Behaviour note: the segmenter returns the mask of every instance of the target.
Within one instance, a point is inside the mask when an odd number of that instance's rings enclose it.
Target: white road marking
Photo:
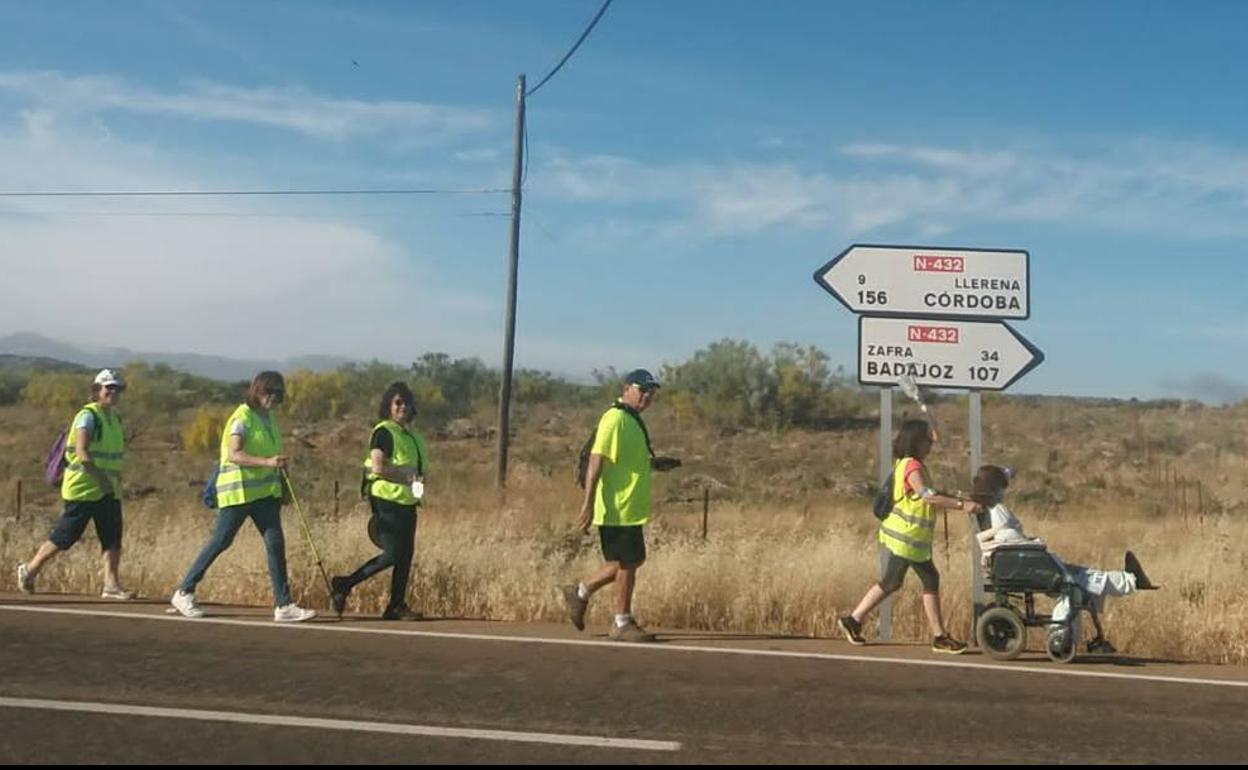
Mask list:
[[[682,745],[678,742],[534,732],[439,727],[435,726],[333,719],[268,714],[172,708],[80,701],[16,698],[0,696],[0,708],[33,709],[127,716],[323,729],[414,736],[499,741],[651,751],[679,751]]]
[[[185,623],[242,626],[258,629],[296,629],[308,631],[367,634],[514,643],[607,647],[614,649],[641,652],[677,652],[842,661],[856,663],[968,669],[1004,673],[1033,674],[1101,679],[1113,679],[1242,688],[1248,688],[1248,680],[1235,680],[1082,670],[1068,667],[1043,667],[1011,663],[987,663],[959,660],[919,660],[861,655],[683,645],[667,643],[649,644],[628,644],[605,640],[562,639],[505,635],[462,633],[348,626],[333,622],[276,623],[258,618],[251,620],[211,617],[188,619],[177,616],[140,614],[127,612],[0,604],[0,610],[23,612],[164,621]]]

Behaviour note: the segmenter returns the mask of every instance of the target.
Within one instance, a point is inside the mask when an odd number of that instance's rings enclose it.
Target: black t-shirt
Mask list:
[[[386,459],[393,457],[394,452],[393,437],[390,431],[384,428],[377,428],[372,435],[369,449],[380,449]]]

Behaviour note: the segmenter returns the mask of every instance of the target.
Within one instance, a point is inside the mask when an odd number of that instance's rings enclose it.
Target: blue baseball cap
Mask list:
[[[624,379],[625,384],[633,384],[638,386],[644,390],[657,389],[661,387],[659,383],[648,370],[642,369],[637,369],[628,373]]]

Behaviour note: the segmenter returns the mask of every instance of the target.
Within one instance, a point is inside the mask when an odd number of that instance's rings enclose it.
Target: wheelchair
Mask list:
[[[1013,660],[1025,650],[1027,627],[1046,627],[1045,652],[1054,662],[1067,663],[1073,660],[1082,634],[1080,620],[1081,612],[1088,612],[1099,632],[1101,626],[1096,609],[1087,593],[1074,582],[1062,563],[1040,543],[999,545],[987,558],[984,593],[991,598],[975,623],[976,639],[981,649],[995,660]],[[1035,612],[1036,594],[1069,598],[1070,612],[1064,621],[1054,621],[1052,616]]]

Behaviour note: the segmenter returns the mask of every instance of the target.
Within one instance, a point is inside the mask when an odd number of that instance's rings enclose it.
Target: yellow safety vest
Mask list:
[[[61,496],[66,501],[98,501],[109,494],[120,499],[120,475],[123,467],[124,435],[120,419],[93,402],[86,405],[75,414],[68,427],[65,455],[66,464],[61,487]],[[99,439],[95,438],[95,431],[90,432],[89,452],[95,466],[107,474],[112,483],[109,489],[102,488],[95,478],[87,472],[77,456],[75,425],[82,414],[87,411],[91,412],[100,426]]]
[[[280,471],[275,468],[242,466],[228,462],[230,437],[233,424],[238,420],[245,424],[246,435],[243,452],[258,457],[273,457],[282,454],[282,440],[275,416],[270,411],[267,423],[245,403],[238,407],[227,421],[221,440],[219,458],[219,471],[216,483],[218,508],[232,507],[271,497],[281,498],[282,492]]]
[[[908,495],[905,491],[905,479],[902,471],[913,458],[905,457],[898,461],[894,468],[893,494],[894,506],[890,514],[880,525],[879,540],[891,553],[914,562],[929,561],[932,557],[932,545],[936,522],[936,509],[918,494]],[[925,470],[920,461],[920,471],[924,478],[924,485],[928,484]]]
[[[425,466],[425,452],[422,438],[416,433],[394,421],[387,419],[374,426],[373,433],[384,428],[391,434],[393,446],[393,454],[389,461],[390,465],[415,465],[423,477]],[[402,505],[413,505],[419,502],[413,494],[410,485],[390,482],[371,472],[371,448],[364,461],[369,492],[372,496]]]

